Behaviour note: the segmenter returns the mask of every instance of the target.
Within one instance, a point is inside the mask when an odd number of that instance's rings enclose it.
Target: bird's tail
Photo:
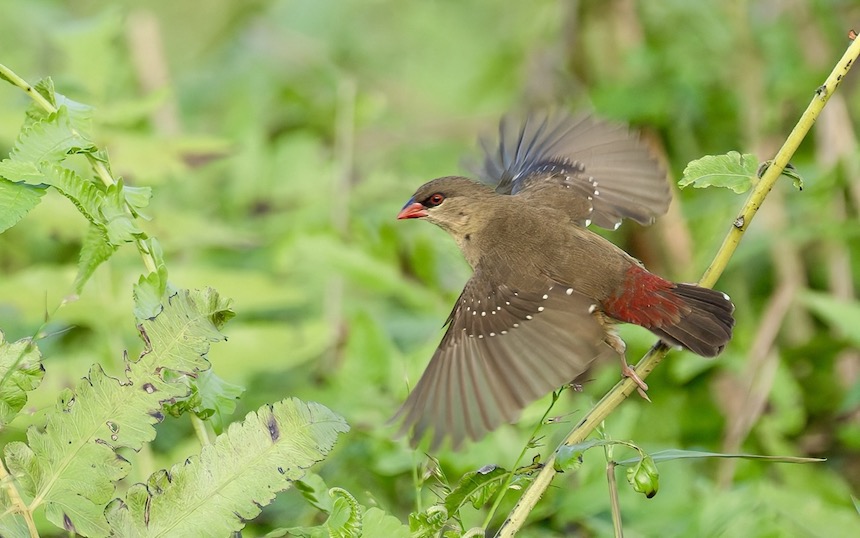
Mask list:
[[[672,323],[648,327],[652,332],[671,345],[679,345],[701,356],[712,357],[720,353],[731,338],[734,321],[733,315],[734,305],[726,294],[718,291],[689,284],[678,283],[670,292],[677,297],[683,305],[679,319]]]

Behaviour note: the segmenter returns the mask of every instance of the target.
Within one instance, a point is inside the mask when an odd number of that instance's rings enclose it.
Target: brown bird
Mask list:
[[[634,323],[650,330],[669,345],[679,346],[709,358],[720,353],[732,336],[733,307],[727,294],[689,284],[673,283],[647,271],[640,262],[604,238],[586,229],[591,224],[615,230],[626,217],[647,225],[666,211],[672,196],[664,170],[627,128],[588,117],[529,117],[514,130],[502,119],[497,149],[482,141],[486,157],[480,174],[483,184],[458,176],[437,178],[421,186],[400,212],[397,219],[422,218],[439,226],[454,238],[473,271],[445,324],[448,328],[427,369],[393,420],[403,419],[400,434],[410,430],[413,447],[432,429],[431,450],[437,449],[447,437],[457,449],[467,437],[475,441],[503,423],[514,421],[525,405],[576,378],[600,355],[620,355],[624,374],[633,378],[643,391],[648,389],[624,360],[625,345],[612,326],[618,322]]]

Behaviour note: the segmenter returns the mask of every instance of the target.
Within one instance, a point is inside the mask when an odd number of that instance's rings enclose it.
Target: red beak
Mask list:
[[[397,216],[397,219],[422,218],[427,216],[427,212],[425,207],[421,203],[416,202],[408,204],[403,208]]]

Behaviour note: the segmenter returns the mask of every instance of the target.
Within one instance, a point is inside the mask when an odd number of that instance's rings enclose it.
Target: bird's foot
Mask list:
[[[649,402],[651,401],[647,394],[648,386],[638,375],[632,367],[623,360],[622,371],[623,375],[633,380],[636,384],[639,395],[644,399]]]

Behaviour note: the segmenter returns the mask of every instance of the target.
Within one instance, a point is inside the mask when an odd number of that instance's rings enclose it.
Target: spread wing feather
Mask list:
[[[665,171],[644,146],[625,126],[601,121],[589,116],[572,117],[564,115],[548,116],[530,115],[518,124],[507,117],[500,122],[498,144],[493,144],[486,139],[480,140],[485,153],[483,166],[477,171],[483,182],[493,186],[501,194],[523,194],[531,197],[538,203],[562,209],[576,222],[586,225],[593,223],[604,228],[616,229],[623,218],[630,218],[642,224],[649,224],[668,209],[671,194]]]
[[[546,280],[531,290],[518,290],[482,278],[479,269],[466,286],[448,319],[448,328],[422,377],[393,420],[402,420],[400,433],[411,431],[410,438],[413,446],[432,430],[432,449],[437,449],[448,437],[456,449],[467,438],[476,440],[503,423],[514,421],[524,406],[582,374],[595,358],[609,349],[603,341],[603,329],[589,313],[593,301],[574,291]]]

